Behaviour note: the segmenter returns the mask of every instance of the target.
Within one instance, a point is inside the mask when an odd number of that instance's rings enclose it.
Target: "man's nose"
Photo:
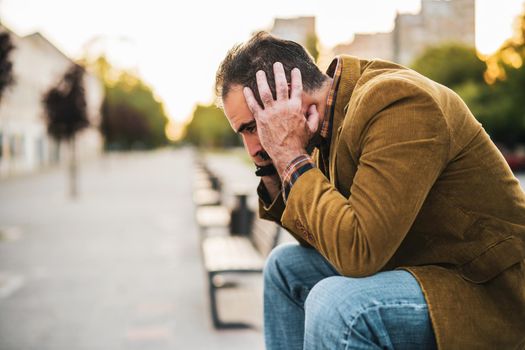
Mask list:
[[[259,141],[256,137],[249,137],[245,139],[246,146],[250,155],[253,157],[256,157],[258,153],[262,150],[262,147]]]

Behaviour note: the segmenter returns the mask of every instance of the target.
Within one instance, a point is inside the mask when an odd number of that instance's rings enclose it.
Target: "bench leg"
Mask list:
[[[218,274],[217,274],[213,276],[213,282],[216,289],[223,289],[234,288],[238,287],[239,283],[237,281],[222,279],[224,278],[216,278],[219,277],[223,277]]]
[[[215,285],[213,281],[215,273],[209,271],[208,276],[209,292],[210,304],[210,308],[212,320],[214,328],[219,329],[239,329],[252,328],[252,326],[246,323],[240,322],[224,322],[220,320],[218,313],[217,301],[217,297],[216,293],[218,288]]]

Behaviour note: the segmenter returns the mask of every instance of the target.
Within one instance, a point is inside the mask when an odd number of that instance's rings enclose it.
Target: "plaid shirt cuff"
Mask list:
[[[282,176],[283,196],[284,201],[286,201],[293,185],[302,174],[311,169],[315,167],[315,164],[309,155],[303,154],[291,161],[289,165],[285,169]]]

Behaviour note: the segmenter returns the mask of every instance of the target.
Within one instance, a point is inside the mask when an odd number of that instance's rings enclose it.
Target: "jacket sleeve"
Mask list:
[[[281,221],[281,217],[285,207],[285,205],[281,191],[272,202],[270,199],[268,193],[264,184],[261,180],[257,188],[259,207],[259,217],[266,220],[272,221],[283,227]],[[312,246],[302,238],[294,233],[287,229],[288,232],[303,246],[308,247]]]
[[[341,274],[354,277],[367,276],[378,272],[394,254],[412,225],[428,193],[446,164],[449,150],[449,131],[440,109],[432,97],[414,86],[394,81],[389,81],[364,91],[360,100],[350,105],[340,135],[334,133],[332,137],[339,137],[339,143],[335,142],[336,147],[348,147],[352,157],[357,164],[357,170],[350,189],[350,196],[346,199],[318,169],[313,169],[300,176],[292,188],[282,218],[283,226],[303,237],[334,265]],[[337,159],[336,163],[350,161],[343,159]]]

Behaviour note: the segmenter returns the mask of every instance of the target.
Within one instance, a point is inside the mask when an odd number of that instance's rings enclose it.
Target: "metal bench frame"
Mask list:
[[[224,286],[217,286],[214,281],[216,276],[228,274],[247,274],[262,273],[264,261],[272,249],[278,244],[281,229],[278,225],[255,217],[250,234],[245,236],[228,236],[230,235],[208,237],[206,233],[207,229],[212,228],[204,222],[198,222],[201,233],[201,250],[204,268],[206,269],[208,282],[208,290],[210,302],[210,309],[213,326],[217,329],[250,328],[254,327],[249,324],[241,322],[225,322],[220,319],[218,311],[217,300],[217,290],[226,286],[231,287],[236,285],[231,283]],[[231,267],[223,267],[210,269],[208,265],[209,257],[206,256],[205,244],[210,243],[205,240],[211,240],[214,239],[222,240],[232,242],[246,240],[250,243],[258,254],[262,262],[259,266],[255,267],[257,264]],[[226,251],[222,258],[227,261],[232,251]],[[239,249],[238,253],[243,253]],[[235,260],[233,257],[229,260]],[[238,247],[243,247],[237,244]]]

